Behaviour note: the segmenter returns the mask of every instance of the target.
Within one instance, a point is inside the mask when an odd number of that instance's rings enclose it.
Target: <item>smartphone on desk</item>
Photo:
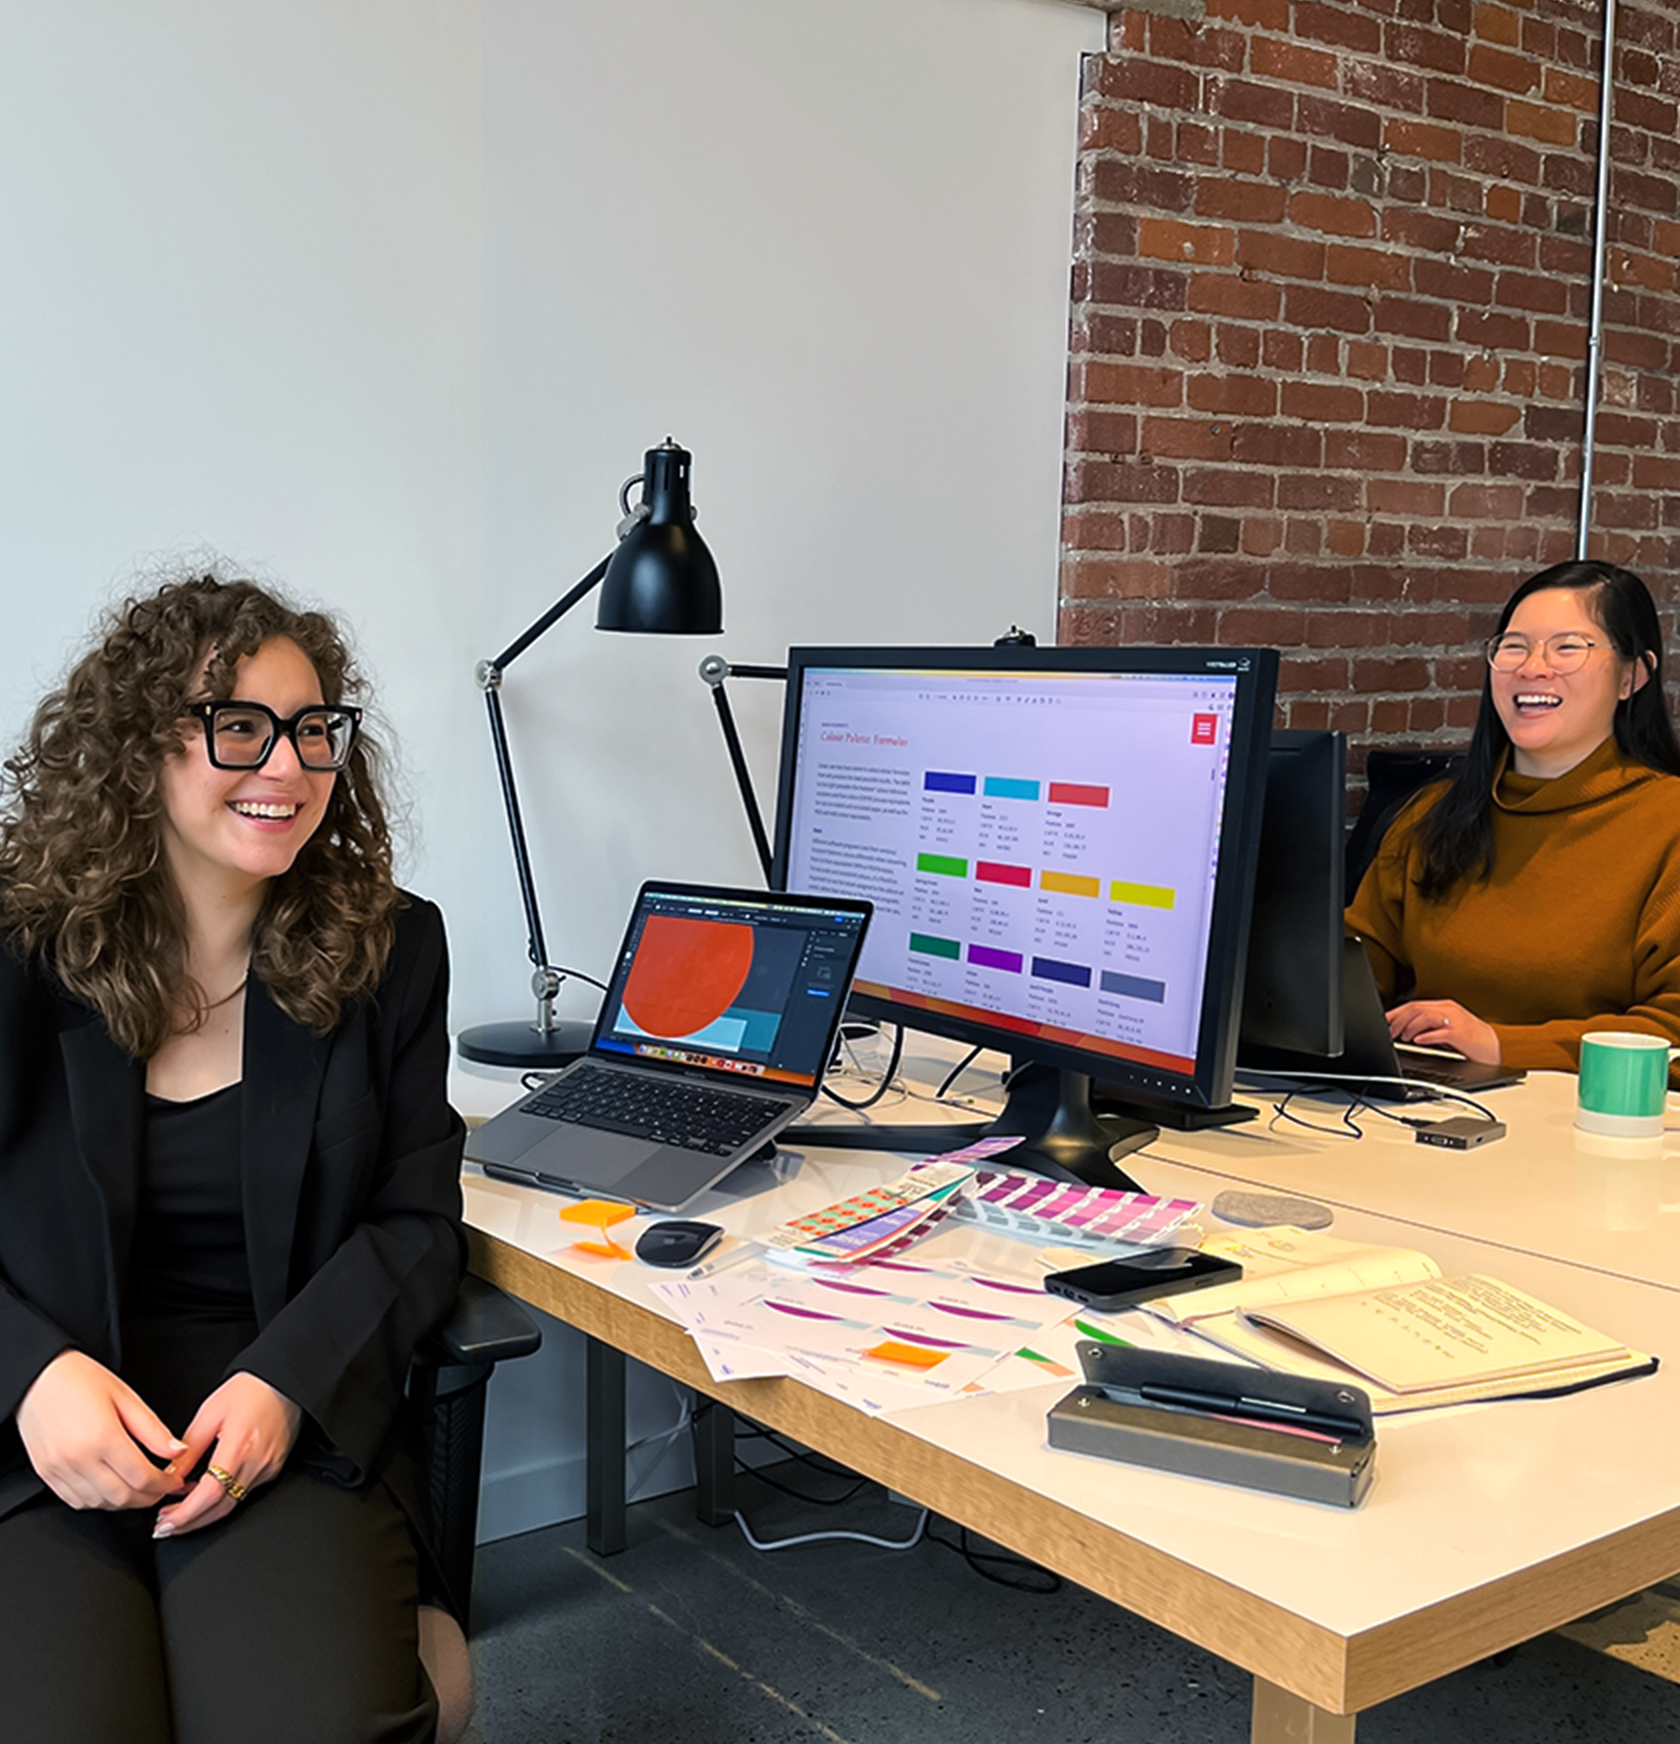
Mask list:
[[[1048,1274],[1044,1281],[1046,1290],[1098,1310],[1117,1310],[1157,1297],[1238,1281],[1243,1274],[1239,1263],[1187,1247],[1167,1247]]]

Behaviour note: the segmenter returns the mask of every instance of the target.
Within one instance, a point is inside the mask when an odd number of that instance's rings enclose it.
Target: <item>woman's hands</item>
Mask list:
[[[1394,1040],[1420,1046],[1450,1047],[1469,1060],[1496,1066],[1501,1061],[1501,1043],[1493,1028],[1453,1000],[1428,999],[1407,1002],[1389,1011],[1387,1017],[1390,1033]]]
[[[203,1527],[225,1517],[236,1505],[235,1492],[241,1496],[278,1475],[298,1435],[302,1409],[257,1376],[241,1370],[206,1397],[185,1433],[185,1451],[177,1463],[182,1471],[191,1470],[208,1454],[209,1466],[182,1500],[169,1503],[160,1510],[154,1537],[170,1537]]]
[[[126,1382],[83,1352],[65,1351],[48,1363],[25,1395],[15,1415],[21,1437],[36,1474],[72,1509],[129,1509],[161,1504],[155,1536],[168,1537],[208,1525],[226,1516],[236,1504],[228,1486],[207,1471],[188,1489],[183,1477],[205,1458],[243,1493],[271,1480],[280,1472],[299,1432],[301,1409],[254,1374],[237,1372],[205,1399],[182,1439],[177,1439]]]
[[[177,1439],[131,1387],[82,1351],[67,1350],[48,1363],[25,1394],[15,1415],[20,1435],[36,1473],[60,1499],[75,1509],[120,1509],[153,1506],[183,1488],[181,1473],[190,1469],[187,1444]],[[169,1463],[160,1467],[147,1454]]]

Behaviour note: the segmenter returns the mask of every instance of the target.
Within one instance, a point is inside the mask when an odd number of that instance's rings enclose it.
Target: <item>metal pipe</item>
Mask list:
[[[1587,348],[1584,423],[1576,557],[1582,560],[1588,555],[1597,412],[1602,359],[1603,301],[1607,245],[1611,115],[1617,0],[1604,0],[1604,21],[1598,129],[1598,155],[1591,312]]]

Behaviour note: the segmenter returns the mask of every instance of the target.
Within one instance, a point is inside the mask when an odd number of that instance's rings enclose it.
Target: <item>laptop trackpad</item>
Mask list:
[[[523,1156],[522,1165],[566,1181],[586,1177],[590,1190],[609,1190],[666,1148],[655,1141],[574,1126],[551,1136],[551,1142]]]

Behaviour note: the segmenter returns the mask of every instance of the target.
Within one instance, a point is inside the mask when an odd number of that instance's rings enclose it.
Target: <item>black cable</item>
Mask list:
[[[951,1070],[941,1082],[934,1094],[934,1100],[942,1101],[953,1084],[983,1050],[981,1045],[977,1044],[968,1051]]]
[[[849,1479],[856,1475],[852,1469],[797,1445],[769,1427],[756,1424],[742,1424],[738,1419],[738,1431],[744,1430],[750,1438],[767,1440],[789,1458],[807,1466],[813,1471],[822,1475]]]
[[[1353,1117],[1354,1112],[1369,1105],[1356,1098],[1343,1108],[1337,1126],[1327,1126],[1304,1118],[1290,1111],[1288,1105],[1296,1096],[1310,1093],[1316,1086],[1302,1085],[1287,1091],[1279,1102],[1274,1103],[1272,1120],[1268,1124],[1269,1130],[1275,1130],[1280,1120],[1324,1136],[1347,1137],[1357,1140],[1365,1135]]]
[[[880,1100],[892,1086],[901,1061],[904,1042],[904,1025],[896,1025],[891,1054],[879,1084],[867,1097],[861,1100],[853,1100],[839,1094],[826,1083],[822,1086],[822,1094],[849,1110],[860,1111],[868,1109]]]
[[[961,1555],[975,1573],[994,1583],[1015,1591],[1036,1596],[1048,1596],[1060,1590],[1064,1583],[1061,1576],[1026,1559],[1002,1552],[977,1551],[969,1545],[970,1533],[966,1527],[959,1527],[959,1541],[953,1542],[937,1535],[930,1524],[925,1534],[928,1542]],[[986,1568],[988,1563],[1024,1571],[1034,1578],[1014,1579]]]
[[[1462,1103],[1492,1123],[1499,1118],[1485,1104],[1464,1092],[1422,1079],[1365,1074],[1305,1074],[1268,1071],[1245,1067],[1238,1076],[1251,1080],[1277,1079],[1292,1084],[1289,1096],[1316,1091],[1347,1095],[1356,1103],[1369,1107],[1378,1106],[1373,1098],[1360,1094],[1361,1088],[1391,1085],[1409,1092],[1402,1100],[1412,1103],[1438,1101]],[[1254,1087],[1263,1094],[1264,1085]]]
[[[767,1475],[763,1469],[751,1466],[737,1458],[734,1465],[737,1473],[749,1475],[780,1493],[809,1505],[827,1507],[844,1504],[861,1492],[872,1480],[860,1477],[842,1494],[832,1497],[810,1495]]]

